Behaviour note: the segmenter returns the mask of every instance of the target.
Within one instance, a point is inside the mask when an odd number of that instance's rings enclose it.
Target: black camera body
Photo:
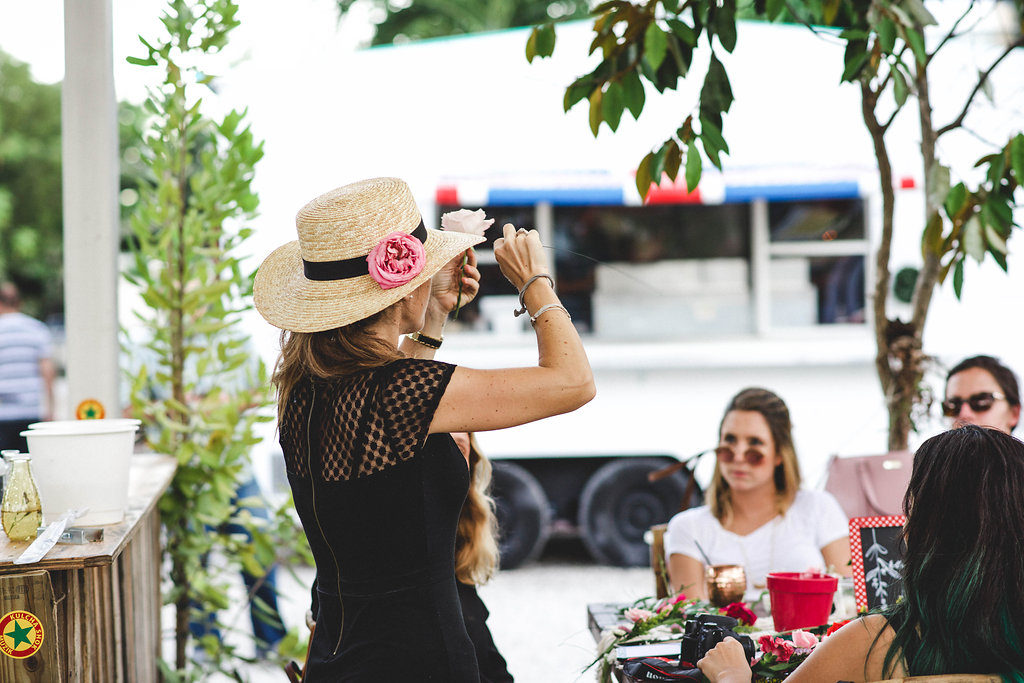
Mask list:
[[[687,621],[681,649],[681,662],[687,662],[694,665],[719,643],[727,637],[733,637],[743,646],[744,652],[748,661],[755,656],[755,646],[753,641],[750,637],[737,634],[734,629],[738,623],[737,619],[728,616],[711,614],[701,614]]]

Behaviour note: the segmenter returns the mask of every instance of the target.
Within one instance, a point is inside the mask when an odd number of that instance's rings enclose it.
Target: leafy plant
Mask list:
[[[171,486],[159,503],[170,569],[164,599],[175,606],[175,654],[173,663],[164,664],[164,677],[173,681],[202,679],[213,670],[229,672],[240,681],[237,664],[244,659],[235,647],[208,633],[199,640],[201,657],[189,661],[189,623],[203,623],[225,632],[233,628],[215,615],[229,608],[227,579],[243,568],[255,577],[294,552],[309,558],[305,540],[287,509],[277,510],[268,523],[252,516],[247,508],[253,501],[236,499],[238,486],[250,477],[250,452],[259,441],[254,431],[257,423],[271,420],[266,409],[272,400],[266,367],[250,350],[247,337],[238,327],[240,314],[249,307],[252,280],[237,252],[252,231],[244,224],[255,216],[259,198],[250,190],[255,168],[264,151],[244,122],[245,111],[232,111],[217,122],[203,114],[203,96],[214,79],[200,68],[205,58],[221,50],[238,21],[233,0],[170,0],[161,20],[165,32],[156,39],[140,38],[147,56],[128,60],[160,75],[160,84],[151,88],[145,107],[150,116],[141,158],[151,182],[143,182],[132,218],[134,261],[125,276],[138,290],[147,308],[135,312],[145,338],[129,341],[133,413],[145,420],[147,441],[155,451],[175,455],[179,465]],[[295,650],[301,647],[294,635],[286,640]],[[229,524],[245,529],[245,534],[230,533]]]
[[[997,144],[975,164],[983,170],[978,180],[956,178],[939,157],[936,143],[941,137],[962,127],[981,93],[991,90],[990,75],[1012,51],[1024,46],[1024,35],[1019,30],[981,72],[953,118],[944,124],[933,120],[931,63],[945,47],[977,26],[982,5],[972,1],[952,26],[924,39],[936,22],[921,0],[809,0],[800,4],[778,0],[757,0],[741,10],[748,16],[769,21],[799,19],[813,32],[830,25],[846,48],[838,79],[859,86],[863,122],[871,137],[877,164],[882,210],[881,233],[876,252],[876,278],[872,300],[876,350],[876,370],[889,411],[889,449],[906,450],[916,404],[922,401],[922,378],[929,359],[922,351],[922,336],[935,287],[951,276],[954,293],[961,295],[967,258],[980,262],[990,256],[1005,272],[1008,240],[1014,229],[1013,210],[1024,175],[1024,134],[1017,133]],[[595,6],[591,54],[600,53],[599,65],[567,86],[563,104],[566,111],[585,101],[589,107],[589,126],[596,137],[602,123],[615,132],[626,110],[637,119],[647,103],[645,81],[660,93],[677,87],[682,79],[704,78],[697,101],[666,141],[640,159],[635,180],[642,197],[665,175],[674,180],[681,171],[691,192],[698,184],[706,161],[721,170],[723,154],[729,153],[724,120],[735,98],[721,56],[734,50],[738,42],[737,19],[741,9],[735,0],[611,0]],[[925,199],[921,241],[923,262],[911,296],[911,319],[904,322],[889,314],[890,262],[895,203],[892,165],[886,133],[909,102],[922,131],[919,148]],[[555,26],[551,22],[534,28],[526,44],[526,59],[551,56],[556,43]],[[704,74],[692,71],[694,54],[701,42],[710,55]],[[1018,15],[1024,8],[1024,0],[1013,0]]]

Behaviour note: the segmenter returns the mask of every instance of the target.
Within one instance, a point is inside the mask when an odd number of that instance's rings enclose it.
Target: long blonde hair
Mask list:
[[[309,333],[283,331],[281,335],[281,353],[275,366],[272,381],[277,388],[279,414],[286,404],[291,391],[298,382],[306,377],[325,380],[336,379],[360,370],[383,366],[405,356],[392,343],[376,335],[367,328],[389,312],[390,307],[347,326],[324,331]]]
[[[801,476],[792,436],[792,427],[788,407],[778,395],[764,388],[746,388],[733,397],[724,413],[719,428],[720,436],[726,415],[733,411],[752,411],[760,413],[768,424],[775,445],[775,454],[768,453],[768,457],[781,456],[781,463],[775,467],[773,474],[777,512],[783,515],[792,503],[800,486]],[[724,525],[730,521],[733,513],[730,487],[722,475],[720,467],[716,465],[714,474],[707,493],[707,499],[711,513]]]
[[[490,494],[492,471],[491,463],[479,448],[475,437],[471,432],[469,453],[470,489],[461,511],[457,529],[455,561],[455,574],[460,583],[482,585],[492,578],[498,567],[497,523],[494,511],[494,502]]]

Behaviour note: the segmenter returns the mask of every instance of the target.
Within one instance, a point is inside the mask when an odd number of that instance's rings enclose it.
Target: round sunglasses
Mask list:
[[[763,463],[766,457],[764,453],[755,449],[748,449],[738,457],[733,449],[727,446],[720,446],[715,449],[716,457],[720,463],[728,464],[732,463],[741,457],[749,466],[756,467]]]
[[[957,417],[963,405],[968,404],[973,412],[980,413],[990,410],[996,400],[1005,400],[1005,396],[997,392],[979,392],[966,398],[956,397],[950,397],[945,399],[942,403],[943,414],[947,417]]]

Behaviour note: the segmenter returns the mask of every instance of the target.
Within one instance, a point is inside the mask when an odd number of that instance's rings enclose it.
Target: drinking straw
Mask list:
[[[698,542],[694,538],[694,542],[698,550],[702,556],[707,567],[713,566],[710,560]]]

